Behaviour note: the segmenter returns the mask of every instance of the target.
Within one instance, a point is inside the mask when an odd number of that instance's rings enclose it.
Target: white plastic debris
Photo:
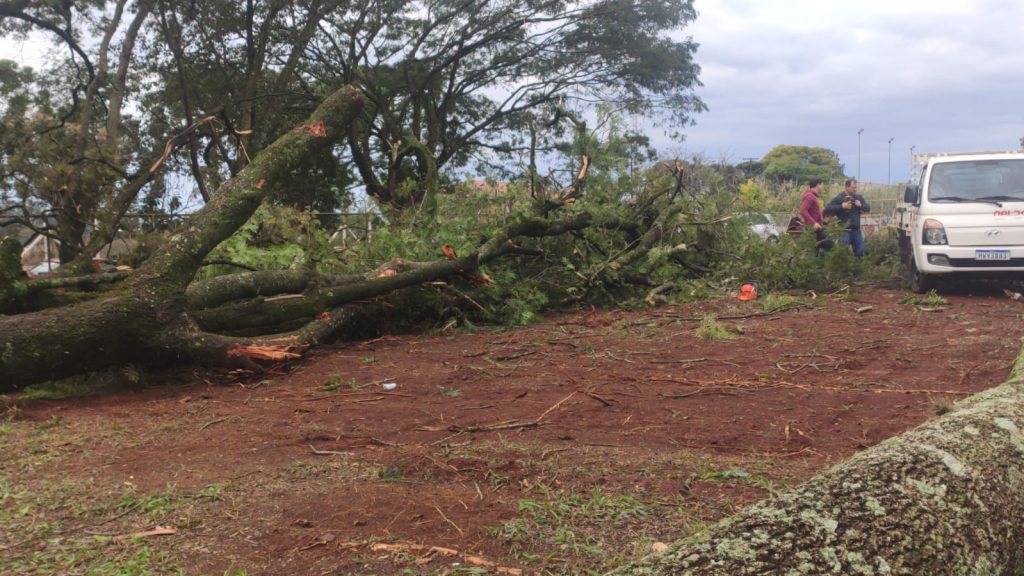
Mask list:
[[[383,389],[386,391],[391,391],[396,389],[398,385],[394,382],[387,382],[382,384]]]

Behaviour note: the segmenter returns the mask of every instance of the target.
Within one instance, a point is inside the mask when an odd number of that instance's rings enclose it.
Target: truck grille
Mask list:
[[[976,260],[972,258],[951,258],[950,263],[952,267],[992,268],[999,267],[1020,267],[1024,268],[1024,258],[1012,258],[1009,260],[994,261],[984,260]]]

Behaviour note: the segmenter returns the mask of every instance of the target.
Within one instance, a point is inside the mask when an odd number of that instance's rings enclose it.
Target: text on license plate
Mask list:
[[[976,250],[975,255],[975,260],[1010,260],[1010,250]]]

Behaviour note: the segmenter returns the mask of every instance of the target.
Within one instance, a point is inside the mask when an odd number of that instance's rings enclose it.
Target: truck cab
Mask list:
[[[1007,152],[924,154],[915,155],[911,181],[894,213],[902,260],[913,292],[924,293],[934,288],[938,280],[954,276],[1007,277],[1017,280],[1024,279],[1024,151]]]

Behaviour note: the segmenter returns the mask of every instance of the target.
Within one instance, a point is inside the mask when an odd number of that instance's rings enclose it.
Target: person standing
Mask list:
[[[842,245],[851,246],[856,257],[862,257],[864,253],[864,240],[861,228],[861,214],[870,211],[870,206],[864,197],[857,192],[858,184],[856,179],[851,178],[846,180],[843,191],[830,200],[824,210],[824,216],[835,216],[840,223],[844,225],[844,230],[841,239]]]
[[[821,179],[814,178],[809,181],[809,187],[804,192],[800,203],[799,214],[805,227],[812,227],[818,244],[818,252],[831,250],[833,243],[828,237],[824,229],[824,220],[819,201],[820,194],[823,184]]]

